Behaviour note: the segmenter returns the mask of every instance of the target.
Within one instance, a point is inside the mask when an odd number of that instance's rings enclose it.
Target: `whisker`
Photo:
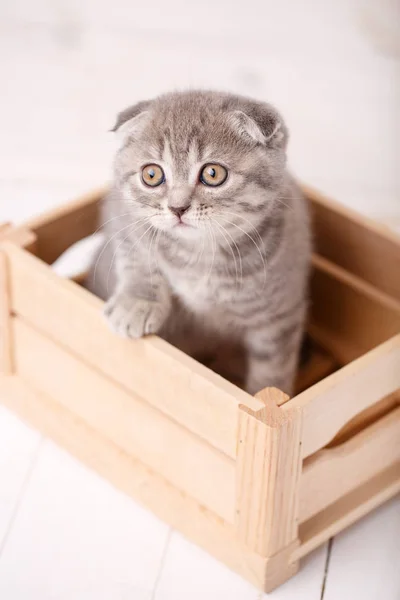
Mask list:
[[[283,202],[281,197],[277,197],[276,200],[276,201],[290,210],[294,211],[294,207],[284,202]]]
[[[106,288],[107,294],[108,296],[109,288],[109,281],[112,269],[117,253],[119,249],[132,234],[133,233],[138,230],[142,227],[146,225],[148,220],[150,219],[147,216],[145,222],[140,225],[134,229],[135,230],[129,232],[127,236],[118,244],[113,253],[113,254],[109,268],[106,281]],[[129,251],[128,256],[128,258],[130,253]],[[136,221],[135,226],[137,223]]]
[[[154,231],[150,240],[150,242],[148,248],[148,263],[150,278],[151,282],[151,286],[153,289],[153,270],[151,262],[151,250],[153,242],[159,230],[155,229],[154,227]]]
[[[158,231],[155,243],[155,251],[154,256],[156,264],[156,266],[158,270],[159,273],[161,271],[158,259],[159,244],[160,240],[161,237],[164,232],[163,230],[159,229],[158,230]]]
[[[205,239],[206,239],[203,235],[202,238],[202,248],[200,253],[195,263],[196,265],[200,263],[204,253],[205,247]]]
[[[241,288],[243,285],[243,268],[242,259],[240,251],[240,248],[236,242],[233,237],[228,231],[225,227],[224,229],[226,233],[232,241],[237,251],[239,259],[240,267],[240,282]],[[222,227],[223,227],[221,223],[220,225]]]
[[[228,211],[224,211],[222,214],[223,217],[223,214],[229,214],[234,216],[243,220],[251,226],[251,227],[256,233],[260,242],[264,249],[265,249],[265,245],[263,240],[256,227],[247,219],[239,214]]]
[[[293,206],[293,202],[295,201],[299,201],[304,199],[304,196],[298,195],[296,196],[287,197],[285,196],[278,196],[276,199],[278,202],[290,210],[294,211],[295,207]],[[283,201],[283,200],[287,200],[291,202],[292,204],[288,204],[284,202]]]
[[[139,220],[124,227],[114,234],[108,239],[106,243],[103,247],[98,256],[96,262],[94,266],[93,277],[93,281],[95,285],[98,264],[106,249],[112,241],[114,239],[124,231],[129,228],[134,226],[140,221],[144,219],[139,219]],[[127,237],[129,237],[129,233]],[[129,232],[132,233],[134,232]]]
[[[210,224],[208,229],[210,232],[212,242],[213,250],[212,260],[210,268],[207,275],[207,281],[209,281],[214,263],[216,251],[216,241],[215,237],[211,224]]]
[[[236,258],[234,251],[227,238],[224,234],[228,235],[234,244],[238,253],[240,264],[240,276],[241,274],[240,283],[241,287],[243,283],[243,276],[242,261],[239,249],[236,243],[230,235],[229,233],[218,221],[214,220],[213,222],[218,225],[221,229],[221,233],[223,236],[230,250],[234,260],[236,276],[236,286],[238,283],[238,270]]]
[[[158,208],[162,205],[158,204],[157,205],[147,202],[146,202],[138,198],[133,201],[132,200],[128,201],[129,204],[136,207],[137,206],[147,206],[153,209],[153,210]]]
[[[283,196],[278,196],[278,197],[283,199],[284,200],[291,200],[289,201],[296,200],[300,200],[304,198],[304,196],[300,195],[296,195],[298,196],[287,196],[289,197]]]
[[[228,223],[232,225],[238,229],[248,237],[256,247],[261,259],[263,265],[264,273],[264,281],[263,288],[266,284],[267,276],[267,272],[265,259],[258,245],[252,236],[242,228],[234,223],[230,221],[229,221],[223,217],[220,218],[222,218]]]
[[[100,226],[94,231],[92,235],[94,235],[96,234],[108,224],[114,220],[122,218],[126,216],[131,216],[131,213],[123,213],[125,214],[118,215],[111,218],[104,222],[102,222]]]
[[[135,242],[131,247],[128,254],[128,257],[130,257],[133,250],[147,233],[148,231],[154,227],[151,223],[149,226],[143,233]]]

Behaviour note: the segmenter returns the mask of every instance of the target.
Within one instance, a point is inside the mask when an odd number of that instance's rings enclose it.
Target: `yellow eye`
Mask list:
[[[154,164],[150,164],[143,167],[142,172],[142,180],[146,185],[151,187],[155,187],[161,184],[165,181],[165,176],[163,170],[159,165]]]
[[[216,163],[210,163],[205,165],[202,169],[200,173],[200,180],[203,184],[214,187],[218,186],[222,184],[227,180],[228,172],[226,168]]]

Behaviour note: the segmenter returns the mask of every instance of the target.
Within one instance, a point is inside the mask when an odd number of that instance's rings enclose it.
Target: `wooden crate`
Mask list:
[[[267,388],[252,397],[155,336],[132,342],[111,334],[102,316],[102,302],[73,282],[60,279],[49,266],[66,248],[96,229],[100,191],[19,227],[0,226],[0,399],[15,412],[238,573],[266,592],[284,582],[297,571],[301,557],[400,491],[400,242],[393,234],[307,189],[313,210],[316,239],[312,285],[312,305],[309,332],[319,345],[298,381],[302,392],[290,399],[277,389]]]

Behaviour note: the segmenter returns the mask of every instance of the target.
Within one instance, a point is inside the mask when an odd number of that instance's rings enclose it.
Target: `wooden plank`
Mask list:
[[[329,448],[337,446],[345,442],[350,439],[358,433],[374,423],[400,405],[400,390],[399,390],[381,399],[379,402],[375,403],[357,415],[352,419],[342,428],[341,428],[332,441],[326,446]]]
[[[339,370],[307,390],[290,400],[281,407],[283,411],[298,408],[303,408],[303,431],[302,440],[303,458],[307,457],[328,444],[335,436],[342,427],[356,415],[372,405],[382,398],[396,391],[400,386],[400,334]]]
[[[321,257],[314,255],[313,260],[314,271],[311,280],[311,295],[312,299],[310,321],[310,332],[315,340],[331,354],[340,364],[347,364],[396,334],[400,331],[400,303],[382,292]]]
[[[97,372],[19,319],[13,317],[12,322],[15,350],[15,372],[36,389],[40,390],[78,417],[83,419],[89,426],[141,461],[168,481],[229,522],[234,522],[235,465],[234,461],[167,417],[134,394],[130,394]]]
[[[341,531],[355,522],[400,492],[400,462],[381,473],[368,482],[361,486],[332,505],[326,510],[313,517],[300,526],[300,536],[301,544],[294,552],[292,558],[294,560],[301,558]]]
[[[239,420],[237,474],[237,528],[240,539],[252,550],[263,556],[270,556],[278,553],[297,541],[298,531],[297,513],[298,509],[299,483],[301,468],[301,412],[296,410],[283,412],[277,405],[283,403],[278,399],[283,393],[273,388],[267,388],[259,394],[265,405],[264,409],[255,413],[245,407],[241,407]]]
[[[317,253],[371,284],[383,292],[400,301],[400,237],[386,227],[379,224],[355,212],[307,187],[303,186],[303,190],[310,201],[313,217],[315,245]]]
[[[179,491],[160,476],[156,474],[86,425],[83,421],[73,415],[45,395],[33,391],[17,377],[0,377],[0,398],[2,402],[32,426],[39,430],[126,494],[132,497],[217,559],[261,589],[265,586],[267,560],[244,548],[236,539],[234,527],[228,524],[185,494]]]
[[[256,586],[266,591],[271,590],[266,574],[268,563],[272,565],[274,558],[267,560],[246,549],[236,540],[234,527],[227,524],[189,497],[179,491],[114,445],[89,428],[84,422],[77,418],[42,394],[33,391],[17,377],[0,377],[0,398],[3,403],[31,425],[39,430],[125,493],[151,510],[161,519],[181,532],[188,538]],[[400,491],[399,469],[397,465],[334,505],[332,512],[326,511],[301,526],[301,546],[292,550],[290,562],[296,562],[328,539],[390,498]],[[278,568],[279,574],[282,567],[281,563]]]
[[[364,430],[348,441],[334,448],[321,450],[307,460],[304,465],[301,477],[300,505],[299,514],[300,523],[307,520],[344,496],[394,464],[400,461],[400,408],[398,408]]]
[[[9,374],[13,372],[12,341],[12,337],[10,323],[11,310],[10,287],[8,268],[7,257],[4,252],[0,252],[0,374]]]
[[[298,540],[295,541],[277,554],[268,559],[266,563],[266,576],[263,591],[269,593],[284,583],[298,572],[300,564],[298,560],[293,560],[292,557],[299,544]]]
[[[297,394],[307,389],[333,372],[337,368],[337,364],[331,356],[318,348],[313,348],[311,356],[306,365],[300,369],[296,381],[295,387]]]
[[[262,409],[263,403],[228,382],[191,358],[157,337],[150,337],[134,341],[120,338],[111,332],[105,322],[102,313],[103,303],[88,292],[70,281],[60,279],[40,260],[20,250],[11,244],[4,244],[10,261],[10,268],[13,311],[48,336],[131,392],[135,393],[166,414],[232,458],[236,458],[237,433],[239,404],[243,404],[254,410]]]
[[[49,264],[53,263],[61,254],[76,242],[92,234],[99,225],[99,203],[106,192],[106,187],[93,191],[72,202],[69,202],[30,220],[25,223],[25,227],[36,234],[38,240],[37,255],[43,260]]]
[[[0,230],[0,243],[5,240],[12,242],[17,245],[29,251],[29,252],[36,253],[37,247],[37,237],[35,233],[24,226],[14,226],[10,224],[5,224]]]

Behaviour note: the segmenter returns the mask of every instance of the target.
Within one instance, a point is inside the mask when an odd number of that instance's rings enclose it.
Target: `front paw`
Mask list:
[[[124,337],[135,338],[139,338],[145,335],[154,334],[158,332],[163,324],[167,316],[166,311],[159,302],[150,301],[142,298],[136,298],[124,293],[119,293],[111,297],[106,304],[104,309],[104,313],[113,331]]]

